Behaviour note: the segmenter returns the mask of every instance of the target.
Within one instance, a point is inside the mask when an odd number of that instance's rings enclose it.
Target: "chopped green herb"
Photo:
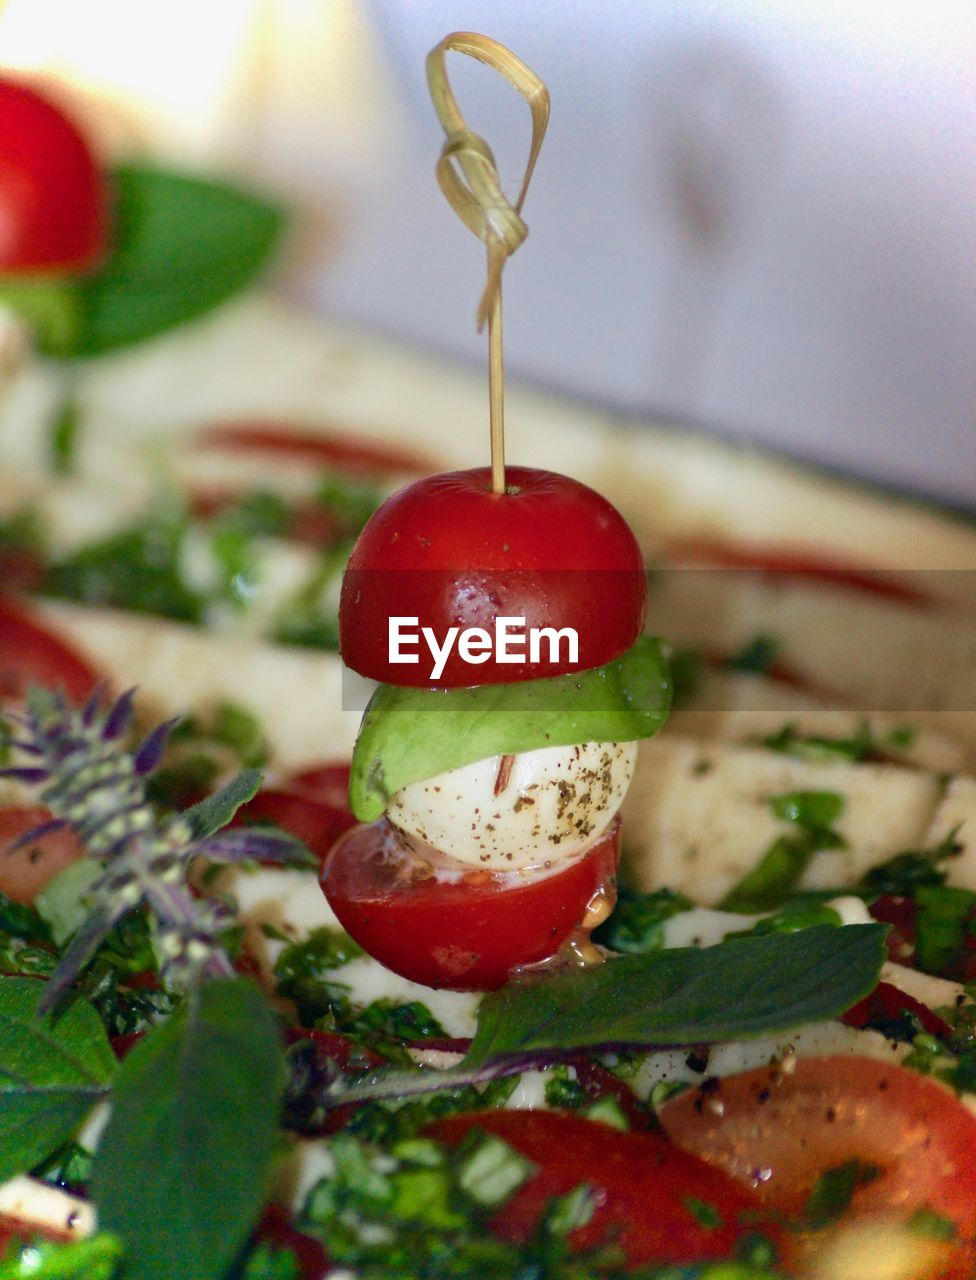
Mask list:
[[[812,836],[818,849],[843,848],[846,841],[833,829],[832,824],[841,816],[845,805],[844,797],[833,792],[803,790],[786,793],[771,797],[769,803],[774,815],[784,821],[792,823]]]
[[[335,520],[344,538],[355,539],[382,501],[382,495],[376,486],[337,474],[328,474],[321,479],[315,495],[316,499]]]
[[[621,887],[615,908],[608,920],[593,933],[594,941],[614,951],[636,953],[658,949],[664,944],[664,923],[673,916],[691,909],[694,904],[685,896],[667,889],[662,889],[649,893],[640,893]]]
[[[867,721],[861,721],[855,733],[849,737],[842,737],[801,734],[793,723],[789,724],[762,739],[762,745],[768,749],[799,758],[820,762],[845,761],[860,762],[876,752],[877,746]]]
[[[61,403],[51,422],[50,429],[51,463],[53,471],[57,474],[66,475],[71,473],[75,467],[81,418],[80,407],[76,400],[69,398]]]
[[[957,824],[937,845],[929,849],[909,850],[898,854],[888,861],[868,870],[862,878],[860,888],[874,894],[880,894],[913,897],[919,887],[944,885],[948,873],[940,865],[961,853],[964,847],[957,837],[962,824]]]
[[[728,669],[750,674],[766,674],[772,670],[782,649],[782,642],[775,637],[765,633],[760,633],[749,642],[737,653],[726,658],[723,665]]]
[[[704,666],[704,661],[700,652],[694,649],[680,648],[672,651],[669,658],[672,684],[673,706],[678,707],[685,706],[692,701],[698,692],[701,684]]]
[[[879,1167],[854,1159],[825,1172],[820,1176],[811,1193],[805,1211],[805,1217],[809,1226],[814,1229],[820,1229],[839,1219],[849,1208],[856,1190],[876,1180],[883,1173]]]
[[[947,1242],[956,1238],[958,1230],[955,1224],[949,1219],[937,1213],[929,1207],[925,1206],[918,1209],[908,1218],[907,1223],[908,1229],[918,1235],[938,1241]]]
[[[716,1229],[724,1225],[723,1219],[717,1207],[696,1197],[687,1196],[683,1200],[683,1204],[699,1225],[709,1230]]]
[[[926,972],[947,977],[957,976],[966,957],[976,946],[976,893],[969,890],[943,885],[921,885],[914,894],[918,909],[916,917],[916,961],[919,968]]]

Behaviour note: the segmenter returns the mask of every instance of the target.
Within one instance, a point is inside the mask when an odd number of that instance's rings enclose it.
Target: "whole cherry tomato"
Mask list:
[[[108,191],[105,177],[84,136],[57,105],[25,83],[4,77],[0,79],[0,275],[80,272],[94,266],[105,253],[108,234]]]
[[[705,1100],[695,1089],[666,1102],[658,1113],[667,1133],[680,1146],[754,1189],[764,1205],[787,1214],[801,1214],[821,1174],[857,1160],[877,1173],[854,1193],[848,1215],[855,1220],[879,1216],[903,1224],[915,1210],[933,1211],[956,1226],[956,1242],[926,1275],[971,1277],[976,1269],[976,1119],[947,1087],[912,1070],[861,1056],[798,1059],[788,1073],[774,1067],[757,1069],[721,1080]],[[811,1250],[824,1244],[811,1239]]]
[[[436,1122],[427,1132],[453,1146],[475,1129],[501,1138],[537,1166],[537,1172],[498,1213],[490,1225],[497,1234],[518,1244],[530,1240],[552,1197],[564,1195],[584,1183],[592,1190],[595,1206],[591,1219],[569,1237],[578,1250],[614,1242],[622,1251],[629,1267],[646,1263],[681,1264],[729,1257],[739,1239],[755,1232],[756,1197],[722,1172],[683,1152],[659,1133],[628,1133],[566,1113],[510,1110],[473,1113]]]
[[[83,701],[93,690],[98,681],[96,673],[69,645],[52,634],[23,607],[0,595],[0,701],[21,698],[31,682],[62,689],[74,702]]]
[[[345,663],[367,677],[402,686],[461,687],[533,679],[601,666],[630,648],[642,630],[646,590],[645,566],[635,537],[617,510],[593,489],[563,475],[522,467],[509,467],[505,494],[493,494],[488,468],[433,475],[399,490],[371,517],[354,548],[343,580],[340,607],[340,646]],[[413,633],[427,626],[442,646],[453,627],[458,634],[477,627],[493,635],[496,618],[524,619],[524,628],[575,629],[579,643],[575,662],[568,641],[554,647],[543,641],[536,660],[502,661],[496,648],[465,658],[456,642],[440,675],[433,677],[425,649],[417,641],[417,662],[391,662],[390,618],[418,618]]]
[[[322,888],[342,926],[364,950],[394,972],[424,985],[462,990],[489,990],[503,985],[514,968],[543,961],[554,955],[579,925],[593,896],[614,884],[620,848],[620,824],[618,819],[607,834],[565,869],[512,886],[512,878],[479,870],[463,872],[456,878],[442,880],[433,875],[430,867],[403,850],[391,825],[385,820],[351,829],[334,847],[322,870]]]

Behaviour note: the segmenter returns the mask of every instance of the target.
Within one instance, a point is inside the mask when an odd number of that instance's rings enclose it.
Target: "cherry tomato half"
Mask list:
[[[9,847],[22,836],[52,820],[51,812],[42,806],[19,806],[0,809],[0,893],[17,902],[30,903],[54,876],[71,863],[84,856],[85,850],[71,829],[63,828],[44,835],[11,852]]]
[[[23,82],[0,77],[0,273],[9,274],[82,271],[94,265],[105,253],[108,233],[108,194],[105,179],[83,135],[57,106]]]
[[[21,698],[31,682],[62,689],[74,702],[84,701],[97,684],[97,676],[91,667],[64,642],[52,634],[25,609],[0,595],[0,701]]]
[[[563,475],[522,467],[510,467],[506,494],[494,495],[488,468],[433,475],[399,490],[370,518],[354,548],[343,581],[340,605],[340,646],[345,663],[365,676],[396,685],[460,687],[540,678],[604,665],[631,647],[642,630],[646,591],[645,567],[636,539],[618,511],[593,489]],[[428,626],[442,646],[451,629],[481,628],[493,636],[496,618],[523,618],[525,628],[575,629],[579,640],[576,662],[566,641],[554,655],[544,642],[536,661],[500,661],[497,651],[468,651],[469,661],[455,642],[442,673],[434,679],[426,648],[403,649],[418,657],[416,663],[390,662],[390,617],[418,618],[414,631]]]
[[[586,1183],[594,1195],[595,1209],[589,1223],[570,1234],[571,1244],[581,1250],[612,1241],[622,1249],[627,1265],[685,1263],[729,1257],[740,1237],[756,1232],[753,1215],[759,1206],[756,1197],[722,1172],[685,1153],[658,1133],[626,1133],[573,1115],[553,1112],[512,1110],[468,1114],[437,1122],[428,1132],[449,1145],[458,1144],[472,1129],[494,1134],[532,1161],[539,1170],[495,1216],[491,1227],[504,1238],[518,1243],[530,1240],[550,1200]]]
[[[938,1275],[972,1275],[976,1256],[970,1242],[976,1232],[976,1119],[948,1088],[916,1072],[866,1057],[845,1056],[799,1059],[789,1074],[775,1068],[757,1069],[722,1080],[705,1105],[699,1091],[690,1091],[665,1103],[658,1114],[667,1132],[677,1144],[753,1188],[765,1205],[790,1214],[801,1212],[819,1175],[856,1159],[879,1170],[881,1174],[854,1192],[851,1215],[895,1215],[903,1223],[916,1209],[929,1209],[953,1222],[959,1231],[955,1257],[938,1269]]]
[[[593,896],[614,883],[620,848],[620,824],[618,819],[605,836],[565,869],[509,888],[504,877],[475,869],[453,882],[436,879],[429,868],[403,851],[393,827],[385,820],[351,829],[332,849],[321,876],[323,891],[343,927],[363,949],[394,972],[424,985],[462,990],[490,990],[503,985],[514,968],[543,961],[555,954],[580,923]]]

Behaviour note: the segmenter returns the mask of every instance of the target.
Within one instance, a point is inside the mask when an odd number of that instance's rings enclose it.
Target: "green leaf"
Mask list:
[[[54,942],[60,947],[79,930],[90,914],[91,904],[86,902],[86,896],[94,884],[104,874],[104,866],[97,859],[86,857],[69,864],[46,884],[36,898],[36,906],[39,914],[48,925]]]
[[[261,785],[262,775],[257,768],[244,769],[215,792],[187,810],[182,816],[189,822],[195,839],[206,838],[226,825],[241,806],[253,798]]]
[[[976,893],[966,889],[943,885],[923,885],[916,890],[915,897],[918,908],[916,919],[916,959],[918,967],[926,972],[949,977],[961,959],[966,942],[976,934]]]
[[[584,970],[557,970],[525,977],[485,996],[480,1005],[477,1031],[468,1054],[457,1067],[436,1071],[383,1071],[334,1082],[325,1092],[331,1105],[411,1097],[509,1075],[577,1049],[699,1045],[771,1035],[839,1016],[875,988],[885,955],[886,926],[874,925],[818,926],[798,932],[746,937],[707,948],[670,949],[610,957],[604,964]]]
[[[100,1233],[87,1239],[64,1242],[47,1241],[38,1238],[5,1254],[0,1264],[0,1280],[114,1280],[122,1274],[122,1248],[120,1242],[106,1233]]]
[[[631,741],[652,736],[664,722],[670,709],[671,685],[665,647],[656,638],[642,637],[626,654],[608,665],[577,674],[510,684],[439,690],[379,686],[367,706],[354,751],[350,781],[350,806],[358,819],[369,822],[381,816],[393,795],[404,786],[497,754],[518,753],[545,747],[603,741]]]
[[[91,356],[134,344],[208,312],[250,283],[267,261],[284,227],[280,209],[229,185],[143,166],[124,166],[115,172],[115,246],[111,257],[97,273],[79,283],[83,312],[73,354]]]
[[[774,815],[785,821],[791,822],[805,829],[818,833],[836,821],[843,811],[845,803],[844,797],[837,793],[824,791],[795,791],[772,796],[769,803]]]
[[[794,836],[784,836],[775,840],[756,866],[744,876],[725,896],[718,905],[720,910],[748,914],[755,914],[773,910],[778,907],[798,883],[816,850],[816,844],[807,831]]]
[[[511,983],[483,998],[477,1032],[463,1067],[483,1065],[498,1057],[605,1045],[696,1044],[755,1037],[838,1016],[874,988],[884,957],[884,926],[858,925],[837,929],[825,925],[791,934],[776,934],[732,941],[708,948],[686,948],[617,956],[592,969],[563,971]]]
[[[275,1020],[259,990],[244,978],[212,981],[183,1009],[142,1040],[122,1064],[112,1096],[112,1113],[95,1158],[93,1189],[101,1226],[122,1238],[128,1261],[127,1280],[220,1280],[252,1228],[264,1201],[275,1142],[285,1073]]]
[[[76,344],[82,317],[82,307],[79,281],[70,277],[51,277],[35,279],[15,279],[10,277],[0,280],[0,305],[13,311],[32,331],[39,349],[46,355],[63,356],[71,354]]]
[[[0,1181],[31,1169],[66,1141],[105,1092],[115,1070],[115,1059],[96,1011],[83,999],[73,998],[56,1018],[39,1019],[36,1010],[46,985],[31,978],[0,978]]]

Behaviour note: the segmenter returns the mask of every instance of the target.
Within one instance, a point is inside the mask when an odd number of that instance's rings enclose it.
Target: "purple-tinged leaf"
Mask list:
[[[25,753],[36,757],[44,754],[43,749],[34,742],[10,737],[6,738],[0,737],[0,742],[3,746],[16,749]]]
[[[66,820],[56,818],[47,822],[40,824],[17,838],[3,850],[3,856],[7,856],[43,837],[67,826]]]
[[[108,681],[100,681],[96,686],[82,708],[80,714],[81,723],[86,728],[91,728],[102,708],[103,701],[108,691]]]
[[[110,709],[101,732],[101,736],[104,741],[112,741],[118,738],[131,727],[133,716],[133,700],[137,689],[133,687],[122,694]]]
[[[170,733],[180,721],[182,717],[176,717],[161,724],[150,733],[139,747],[134,756],[134,766],[136,774],[141,777],[153,771],[160,763]]]
[[[234,863],[244,861],[273,862],[297,866],[317,867],[319,861],[303,842],[288,833],[269,827],[248,827],[218,833],[194,845],[191,852],[211,861],[221,863]]]
[[[50,777],[48,770],[37,767],[15,766],[0,769],[0,777],[32,785],[40,784]]]
[[[38,1006],[38,1013],[42,1015],[52,1010],[83,970],[101,943],[115,925],[132,909],[128,906],[109,909],[100,905],[91,914],[75,935],[46,985]]]

